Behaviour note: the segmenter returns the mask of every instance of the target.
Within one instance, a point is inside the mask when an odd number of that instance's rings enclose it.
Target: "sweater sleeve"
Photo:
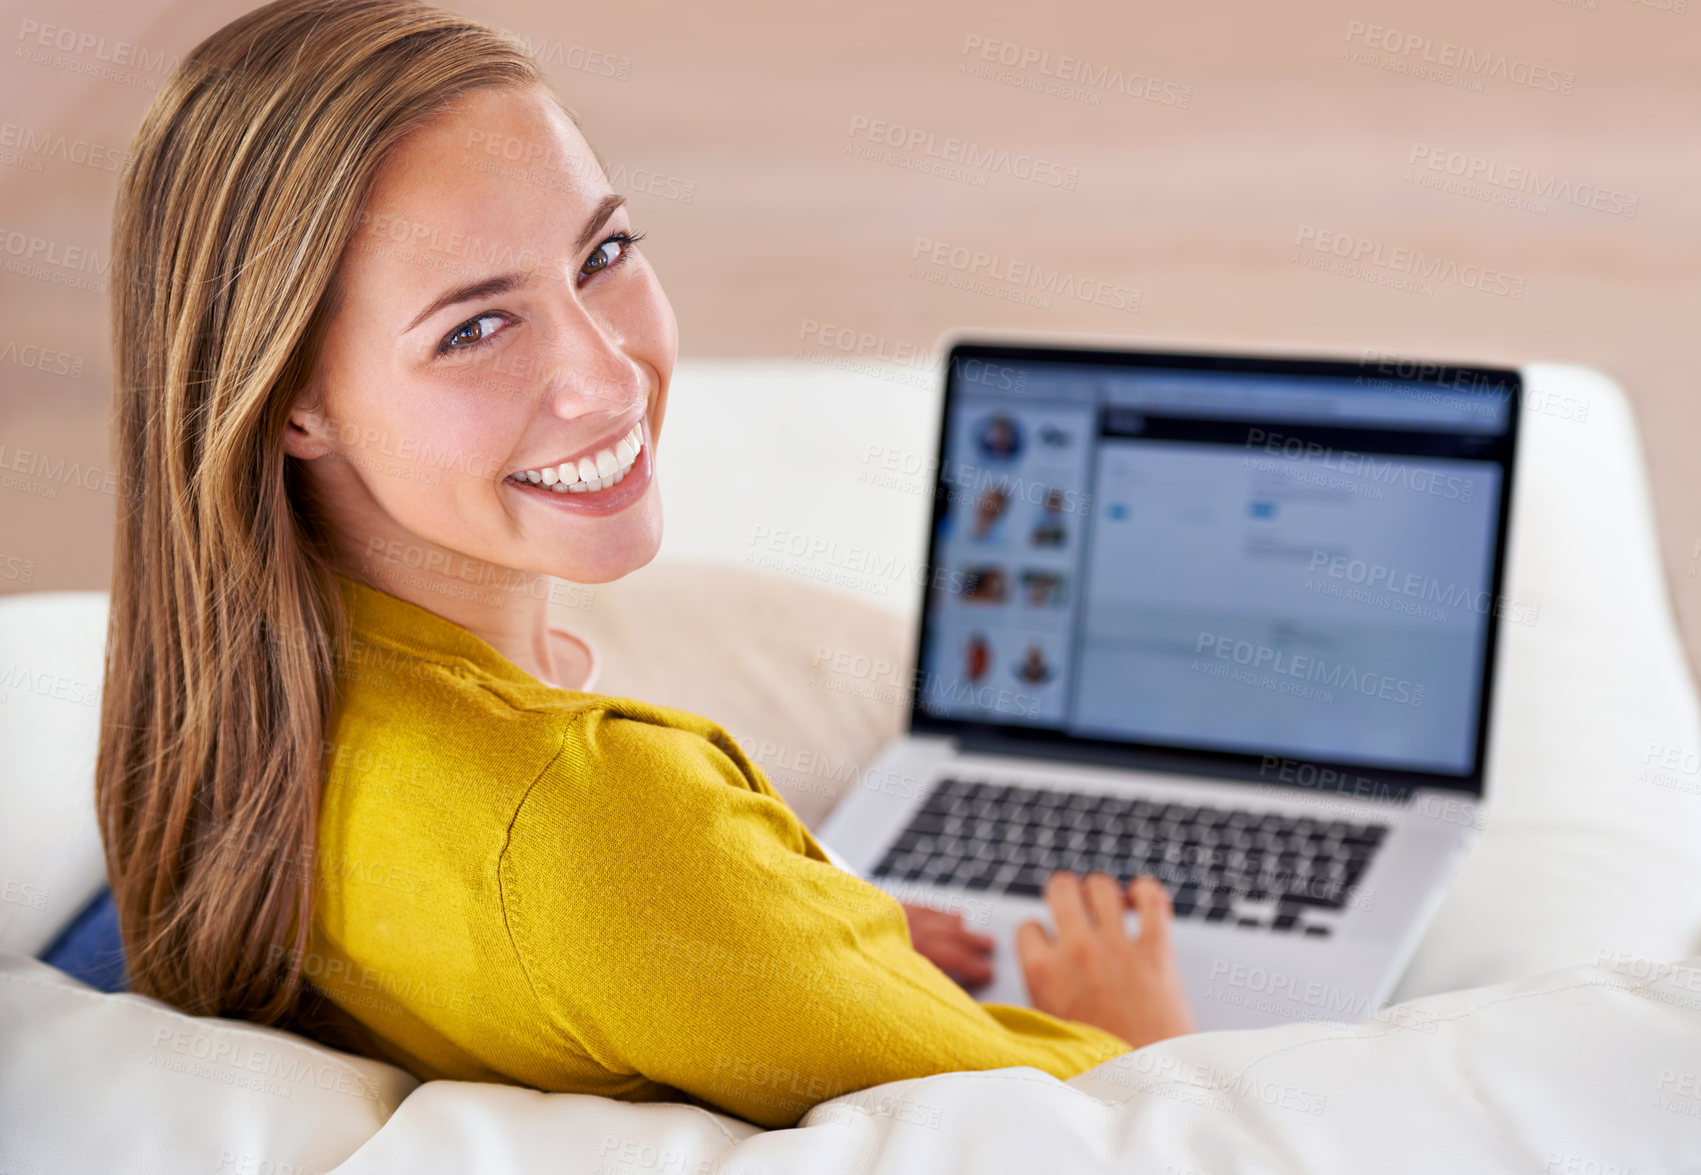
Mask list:
[[[534,784],[516,812],[501,867],[505,918],[520,962],[554,1028],[573,1036],[596,1062],[614,1073],[641,1075],[764,1127],[792,1126],[816,1102],[886,1082],[954,1071],[1029,1066],[1066,1079],[1130,1050],[1126,1041],[1093,1026],[1014,1006],[980,1003],[911,946],[905,914],[895,897],[837,867],[737,744],[705,719],[708,733],[598,709],[574,722],[559,756]]]

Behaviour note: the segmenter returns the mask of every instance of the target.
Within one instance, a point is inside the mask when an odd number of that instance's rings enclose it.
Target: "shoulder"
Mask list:
[[[362,792],[401,792],[396,798],[429,798],[434,804],[475,805],[508,816],[527,788],[560,753],[567,733],[592,698],[494,680],[470,667],[411,658],[384,661],[369,653],[339,674],[337,701],[324,746],[328,783],[357,784]]]
[[[843,873],[731,736],[701,715],[605,695],[567,726],[559,754],[543,769],[514,810],[498,869],[505,907],[549,908],[558,919],[606,924],[612,902],[632,917],[691,917],[678,903],[718,906],[751,902],[753,893],[777,887],[812,889]]]
[[[596,694],[562,723],[558,753],[544,766],[516,808],[514,826],[516,837],[539,830],[596,827],[605,843],[664,833],[674,841],[710,835],[718,822],[755,820],[796,851],[805,851],[808,834],[761,770],[722,726],[706,717],[629,698]],[[697,820],[681,828],[681,817],[689,812]]]
[[[604,1064],[674,1084],[667,1072],[687,1062],[678,1041],[707,1025],[717,1034],[733,1033],[751,1006],[773,1001],[794,983],[821,983],[821,953],[844,943],[862,949],[877,935],[902,941],[903,913],[892,899],[840,870],[724,731],[700,716],[606,696],[603,704],[576,717],[555,760],[540,774],[515,812],[497,868],[501,911],[510,949],[538,1002]]]
[[[802,942],[820,938],[823,911],[854,912],[885,919],[899,909],[889,898],[840,869],[737,744],[719,725],[698,715],[623,698],[599,695],[599,704],[578,714],[565,732],[560,754],[545,767],[514,811],[498,866],[500,899],[510,940],[534,986],[561,1001],[585,999],[597,987],[666,1000],[677,985],[680,943],[705,951],[738,948],[790,958]]]

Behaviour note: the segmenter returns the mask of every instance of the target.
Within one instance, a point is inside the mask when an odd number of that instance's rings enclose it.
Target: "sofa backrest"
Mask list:
[[[35,592],[0,598],[0,948],[34,956],[47,946],[105,884],[105,868],[92,797],[108,609],[107,592]]]

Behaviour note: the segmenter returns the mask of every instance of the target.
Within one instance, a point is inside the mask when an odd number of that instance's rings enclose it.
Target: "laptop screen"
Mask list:
[[[1059,744],[1177,752],[1267,774],[1271,760],[1365,772],[1394,780],[1479,789],[1496,618],[1517,619],[1522,606],[1499,595],[1519,389],[1517,371],[1390,362],[1325,362],[960,345],[951,352],[912,728],[980,732],[1052,753]]]

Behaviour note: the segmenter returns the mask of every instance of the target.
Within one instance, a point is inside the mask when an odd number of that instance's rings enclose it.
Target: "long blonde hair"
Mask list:
[[[495,27],[406,0],[277,0],[228,23],[193,50],[151,104],[120,178],[112,244],[116,460],[128,483],[118,516],[96,785],[96,804],[132,989],[191,1012],[288,1025],[307,1001],[304,967],[314,899],[313,870],[326,735],[347,640],[327,532],[281,443],[289,414],[308,379],[336,296],[335,274],[375,174],[393,146],[466,90],[493,85],[550,87],[520,41]]]

